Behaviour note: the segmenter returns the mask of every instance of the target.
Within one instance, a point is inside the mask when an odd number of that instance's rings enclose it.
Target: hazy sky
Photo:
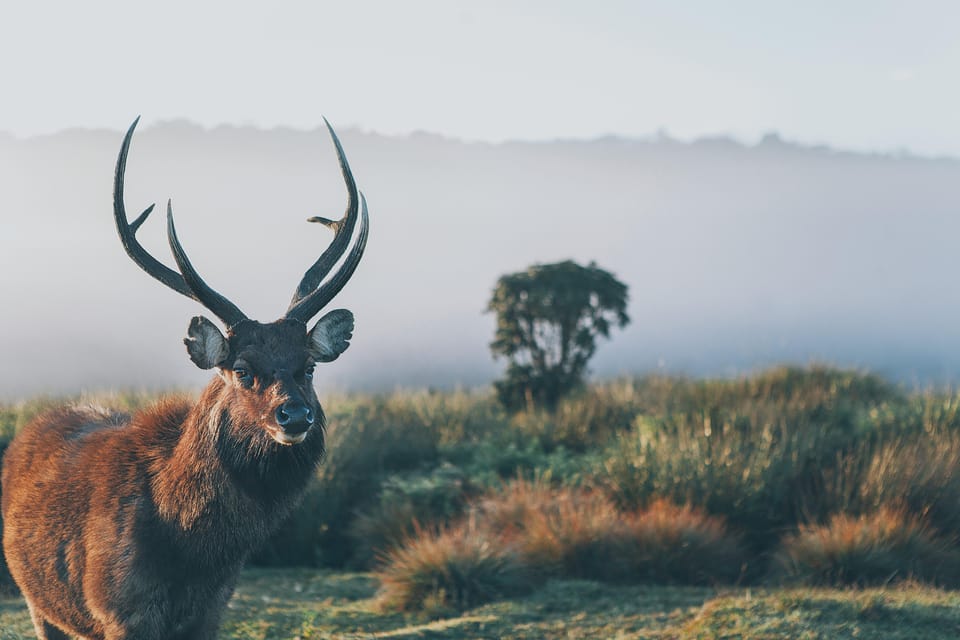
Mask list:
[[[84,2],[2,2],[0,11],[0,129],[22,137],[74,126],[120,128],[141,112],[145,123],[184,117],[208,126],[224,123],[313,128],[323,112],[340,127],[353,125],[389,134],[426,130],[468,139],[591,137],[608,133],[645,137],[662,128],[680,138],[727,134],[749,142],[774,129],[790,140],[864,150],[908,149],[916,153],[960,155],[960,3],[912,1],[774,2],[509,1],[459,2],[447,0],[320,2],[230,2],[95,0]]]

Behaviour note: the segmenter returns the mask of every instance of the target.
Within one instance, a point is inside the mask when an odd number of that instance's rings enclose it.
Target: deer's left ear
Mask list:
[[[343,309],[336,309],[323,316],[309,332],[310,347],[310,354],[315,362],[331,362],[347,349],[354,329],[354,320],[353,315],[350,311]]]

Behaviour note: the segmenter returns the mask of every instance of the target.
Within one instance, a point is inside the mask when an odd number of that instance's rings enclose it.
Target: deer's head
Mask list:
[[[283,318],[266,324],[247,318],[236,305],[207,285],[192,266],[176,235],[170,201],[167,206],[168,239],[178,270],[170,269],[148,253],[134,235],[153,210],[153,204],[132,222],[128,222],[123,199],[124,174],[129,147],[139,117],[128,129],[118,157],[114,190],[114,215],[121,241],[129,256],[150,275],[178,292],[199,302],[220,319],[227,328],[225,336],[212,321],[200,315],[191,320],[185,342],[190,359],[201,369],[217,369],[222,381],[218,389],[220,409],[229,412],[232,424],[248,438],[269,439],[283,445],[295,445],[305,441],[315,424],[322,426],[322,412],[311,382],[315,364],[333,361],[348,348],[354,325],[352,312],[341,308],[328,312],[308,330],[308,323],[339,292],[352,275],[363,254],[368,234],[368,217],[365,199],[358,190],[341,145],[333,129],[326,123],[334,143],[350,199],[343,219],[309,218],[334,230],[334,240],[304,275]],[[353,235],[356,239],[347,253]]]

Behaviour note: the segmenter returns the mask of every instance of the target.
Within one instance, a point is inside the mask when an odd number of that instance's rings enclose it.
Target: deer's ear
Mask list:
[[[326,314],[320,319],[309,333],[310,345],[310,354],[315,362],[329,362],[334,360],[347,349],[354,329],[354,320],[353,315],[350,311],[343,309],[336,309]]]
[[[203,316],[192,317],[188,330],[188,335],[184,340],[190,358],[200,369],[209,369],[222,364],[227,360],[229,353],[229,346],[226,339],[212,322]]]

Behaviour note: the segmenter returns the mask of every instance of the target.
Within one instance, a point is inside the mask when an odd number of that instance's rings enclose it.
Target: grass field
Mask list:
[[[551,412],[535,410],[507,413],[488,392],[404,392],[331,398],[327,453],[299,508],[268,543],[255,554],[226,615],[221,638],[351,638],[960,638],[960,593],[933,586],[960,588],[960,391],[924,392],[904,390],[870,374],[817,367],[798,369],[782,367],[737,380],[694,380],[655,376],[587,386]],[[0,407],[0,449],[38,412],[62,400],[36,397]],[[34,637],[22,600],[0,597],[0,640]],[[132,411],[154,399],[152,395],[131,393],[81,399]],[[13,587],[0,562],[0,594]]]
[[[526,639],[679,638],[812,639],[879,638],[921,640],[960,636],[960,593],[913,585],[861,590],[666,587],[662,586],[612,586],[586,581],[553,581],[527,598],[501,601],[458,613],[408,615],[378,612],[375,596],[376,580],[368,574],[305,570],[259,569],[246,572],[227,613],[220,637],[254,640],[397,638],[507,638]],[[0,640],[34,638],[25,606],[20,598],[0,598]]]

